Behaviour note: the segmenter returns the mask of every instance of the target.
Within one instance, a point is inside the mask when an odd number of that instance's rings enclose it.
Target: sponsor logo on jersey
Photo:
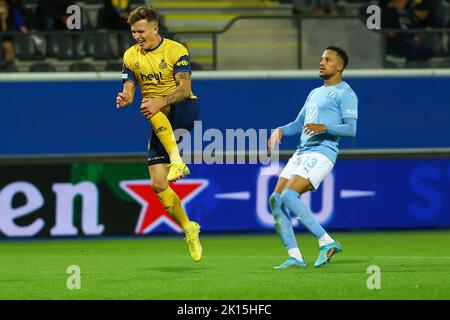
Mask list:
[[[153,73],[151,73],[146,75],[142,73],[140,73],[141,80],[144,82],[151,82],[154,80],[156,80],[158,84],[161,84],[161,80],[163,79],[162,73],[160,72],[158,73],[151,74]]]
[[[190,65],[188,64],[190,63],[186,60],[180,60],[182,61],[178,61],[176,64],[177,67],[186,66]]]

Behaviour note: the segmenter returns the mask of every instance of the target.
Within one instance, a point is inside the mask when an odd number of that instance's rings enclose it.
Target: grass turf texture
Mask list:
[[[203,260],[198,263],[192,262],[182,236],[151,238],[84,240],[18,241],[4,241],[0,243],[0,299],[275,299],[450,299],[450,231],[416,232],[338,233],[331,234],[343,245],[343,251],[334,257],[332,262],[318,269],[312,268],[318,252],[316,240],[310,234],[298,234],[297,238],[307,264],[305,269],[274,270],[273,266],[280,264],[287,257],[279,239],[274,235],[236,236],[202,236]],[[81,269],[81,290],[70,290],[65,286],[68,276],[66,272],[68,265],[79,265]],[[381,290],[369,290],[366,284],[368,277],[367,268],[371,265],[378,265],[381,269]]]

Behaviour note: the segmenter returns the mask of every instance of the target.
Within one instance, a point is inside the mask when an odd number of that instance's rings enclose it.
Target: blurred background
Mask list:
[[[146,164],[146,153],[149,124],[139,113],[140,92],[132,107],[116,110],[115,97],[122,89],[120,75],[123,52],[134,43],[125,20],[132,8],[148,3],[159,9],[161,34],[186,45],[190,53],[193,71],[193,91],[200,98],[201,112],[200,144],[194,146],[194,152],[202,152],[213,140],[202,135],[207,129],[217,129],[224,137],[228,129],[238,129],[267,134],[259,138],[262,151],[270,130],[294,120],[309,92],[322,84],[317,70],[324,47],[335,44],[348,52],[351,61],[343,76],[360,98],[357,138],[341,140],[342,152],[333,172],[317,192],[303,198],[319,219],[329,230],[432,229],[450,227],[450,28],[450,3],[445,0],[397,0],[374,2],[354,0],[207,1],[67,0],[0,0],[1,42],[0,97],[0,236],[5,237],[123,235],[177,232],[164,218],[159,203],[150,190]],[[192,164],[190,178],[174,187],[186,198],[184,205],[190,217],[202,224],[202,232],[275,232],[267,200],[285,163],[296,148],[298,137],[287,137],[281,146],[281,164],[272,168],[264,164]],[[66,30],[67,7],[74,4],[81,8],[81,30]],[[367,8],[375,3],[380,9],[375,19]],[[368,18],[371,26],[381,25],[381,29],[368,29]],[[294,220],[297,229],[303,228]]]
[[[448,299],[450,283],[450,17],[450,0],[276,0],[158,0],[0,0],[0,299],[177,299],[274,300],[346,299]],[[148,120],[139,113],[141,95],[138,89],[132,106],[116,109],[115,98],[122,89],[121,73],[123,52],[134,44],[126,19],[134,7],[149,3],[159,9],[161,35],[183,43],[189,50],[192,67],[192,89],[200,101],[200,119],[190,136],[183,136],[184,160],[191,160],[189,176],[172,185],[189,217],[201,225],[202,262],[193,264],[182,234],[151,189],[147,166]],[[273,270],[287,255],[277,235],[268,201],[280,174],[298,144],[299,136],[284,137],[280,149],[280,161],[268,163],[266,143],[272,129],[294,121],[310,91],[324,84],[317,72],[323,50],[332,44],[346,50],[351,60],[342,77],[358,95],[357,137],[340,139],[340,157],[317,191],[300,197],[330,234],[345,248],[332,264],[318,270],[311,267],[317,256],[317,240],[292,216],[292,221],[307,269],[279,273]],[[81,20],[75,22],[70,15],[79,12]]]
[[[331,41],[346,48],[352,58],[352,69],[383,68],[444,68],[450,66],[449,40],[450,4],[447,0],[392,0],[375,1],[349,0],[241,0],[197,1],[92,0],[78,1],[62,0],[0,0],[1,35],[2,44],[0,53],[3,61],[0,70],[4,72],[104,71],[120,70],[122,53],[133,43],[126,20],[130,11],[137,6],[148,3],[159,9],[161,15],[160,28],[162,34],[185,44],[190,51],[194,70],[276,70],[313,69],[317,67],[317,52]],[[68,32],[65,22],[69,15],[66,11],[67,7],[74,4],[81,8],[81,30]],[[377,4],[381,10],[381,17],[375,21],[382,30],[369,30],[365,24],[372,11],[367,14],[367,6]]]

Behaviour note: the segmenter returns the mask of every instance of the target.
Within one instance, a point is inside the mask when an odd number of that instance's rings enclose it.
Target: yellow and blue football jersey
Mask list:
[[[185,46],[173,40],[162,38],[161,43],[155,48],[151,50],[142,50],[138,44],[131,47],[124,53],[123,61],[122,76],[122,81],[129,81],[140,86],[143,98],[150,98],[158,96],[165,96],[173,92],[176,88],[175,75],[178,72],[187,72],[191,73],[190,61],[188,51]],[[191,92],[190,99],[194,99],[198,98]]]

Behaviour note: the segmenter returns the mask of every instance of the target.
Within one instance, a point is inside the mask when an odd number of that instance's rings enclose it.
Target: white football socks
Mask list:
[[[293,249],[289,249],[288,252],[289,256],[292,257],[296,258],[298,260],[303,260],[302,256],[299,250],[299,248],[291,248]]]
[[[332,243],[335,241],[327,234],[329,233],[325,233],[319,240],[319,247],[321,247]]]

